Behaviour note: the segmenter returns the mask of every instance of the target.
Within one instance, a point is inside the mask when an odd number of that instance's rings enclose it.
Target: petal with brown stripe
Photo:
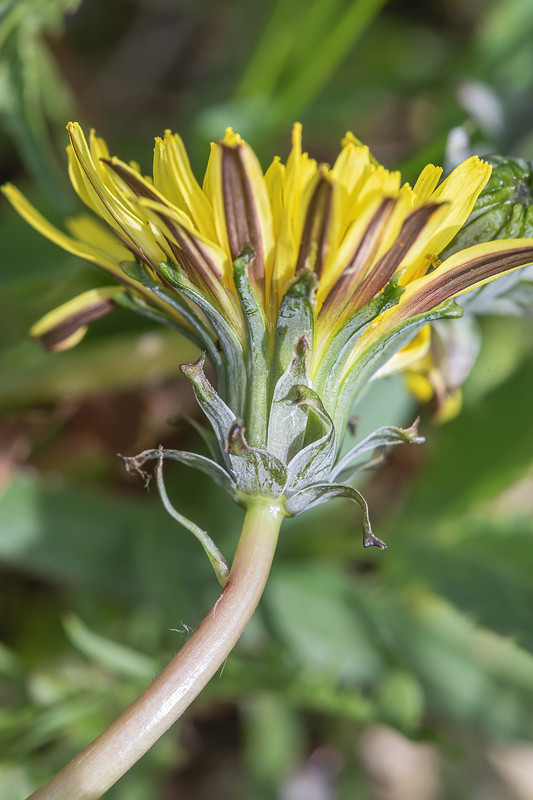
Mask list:
[[[333,210],[334,183],[328,178],[326,170],[321,170],[318,179],[307,208],[296,266],[296,275],[305,269],[314,273],[319,279],[322,274],[330,243],[330,232]]]
[[[406,219],[394,244],[379,260],[357,289],[350,304],[355,310],[363,306],[383,288],[400,267],[412,247],[422,234],[428,222],[438,209],[442,208],[443,204],[427,204],[413,211]]]
[[[113,286],[90,290],[60,306],[40,319],[30,330],[30,337],[38,338],[45,349],[51,351],[58,351],[68,349],[76,345],[84,336],[90,323],[99,319],[114,310],[117,306],[114,298],[125,289]]]

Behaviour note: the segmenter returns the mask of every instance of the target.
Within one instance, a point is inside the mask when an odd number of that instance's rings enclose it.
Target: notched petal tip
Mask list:
[[[301,153],[302,135],[303,127],[301,122],[294,122],[291,133],[291,143],[292,147],[297,149]]]
[[[234,132],[232,127],[228,126],[225,131],[224,137],[220,140],[220,144],[230,147],[237,148],[244,144],[244,140],[242,138],[238,133]]]
[[[350,131],[347,131],[341,142],[341,147],[344,148],[351,146],[357,150],[364,153],[367,157],[370,164],[374,167],[380,166],[380,163],[372,154],[367,146]]]
[[[84,149],[88,147],[84,132],[80,124],[76,122],[69,122],[66,126],[70,141],[71,146],[72,146],[77,158],[80,147]],[[92,129],[90,134],[94,135],[94,131]]]

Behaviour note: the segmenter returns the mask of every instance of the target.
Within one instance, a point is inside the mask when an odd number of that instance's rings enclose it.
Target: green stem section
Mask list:
[[[278,501],[271,498],[257,497],[249,505],[228,581],[212,609],[175,657],[136,701],[101,735],[47,783],[31,795],[31,800],[95,800],[103,795],[160,737],[181,715],[220,667],[238,640],[258,604],[267,580],[284,512]]]

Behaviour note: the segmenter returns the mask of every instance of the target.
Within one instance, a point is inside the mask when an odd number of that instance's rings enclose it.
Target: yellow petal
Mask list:
[[[117,277],[123,278],[119,265],[98,249],[87,243],[78,241],[59,230],[44,218],[22,194],[19,190],[10,184],[1,187],[4,194],[21,217],[43,236],[72,254],[96,264]]]
[[[243,140],[241,136],[237,133],[235,133],[231,127],[227,127],[223,139],[223,143],[231,147],[235,147],[243,144]]]
[[[295,123],[292,132],[292,146],[284,172],[283,209],[275,251],[272,282],[273,286],[274,305],[277,306],[288,284],[294,276],[297,253],[309,202],[314,186],[318,167],[316,161],[309,159],[307,153],[302,153],[301,141],[302,137],[302,127],[300,123]]]
[[[373,377],[375,379],[397,373],[405,370],[428,354],[431,341],[431,330],[430,325],[426,325],[416,334],[410,342],[401,349],[382,367],[377,371]]]
[[[140,202],[152,224],[160,226],[164,225],[168,237],[178,246],[182,247],[180,232],[184,233],[189,240],[194,240],[196,249],[200,253],[205,266],[200,270],[204,273],[210,273],[218,283],[222,279],[228,286],[232,286],[231,275],[231,266],[227,254],[219,247],[195,230],[175,208],[147,199],[142,199]]]
[[[498,240],[479,244],[454,254],[432,272],[408,285],[397,307],[391,310],[398,319],[405,319],[435,307],[448,298],[452,298],[492,281],[503,274],[533,263],[533,238]]]
[[[346,253],[346,259],[343,265],[342,274],[332,285],[332,269],[329,269],[324,281],[319,290],[317,298],[317,308],[324,296],[322,290],[331,287],[319,312],[319,328],[318,339],[333,333],[336,328],[343,323],[345,316],[344,312],[352,303],[354,294],[367,274],[369,266],[375,263],[376,253],[380,251],[384,234],[390,223],[397,201],[392,198],[382,198],[377,208],[373,205],[366,210],[372,212],[370,216],[366,214],[360,218],[351,233],[357,233],[357,239],[352,234],[348,239],[350,249]],[[337,255],[342,255],[346,248],[346,238]]]
[[[187,212],[193,223],[201,234],[212,240],[216,235],[211,204],[198,183],[192,171],[185,147],[180,137],[166,130],[163,140],[157,139],[154,151],[154,185],[173,205]]]
[[[409,391],[420,403],[428,403],[432,398],[434,394],[433,386],[426,375],[418,372],[413,372],[408,370],[406,373],[406,384]]]
[[[10,184],[5,184],[2,188],[3,193],[23,219],[42,235],[68,252],[92,263],[111,274],[122,283],[129,286],[153,305],[159,307],[171,316],[175,316],[172,307],[155,297],[139,283],[125,275],[118,263],[111,259],[108,255],[89,243],[76,240],[58,229],[45,219],[21,193],[18,189]],[[128,251],[124,247],[124,253]]]
[[[65,225],[70,233],[79,241],[89,245],[96,250],[103,254],[107,254],[114,262],[118,264],[122,261],[127,260],[132,257],[130,251],[111,233],[110,229],[97,218],[85,214],[65,219]]]
[[[67,302],[42,317],[30,330],[30,337],[39,338],[46,349],[56,351],[68,349],[76,345],[83,337],[87,331],[88,324],[104,316],[115,308],[114,298],[125,290],[121,287],[114,286],[90,290]]]
[[[378,210],[385,199],[376,194],[368,204],[351,224],[329,264],[327,270],[323,276],[317,294],[317,307],[320,308],[327,297],[346,269],[349,269],[355,254],[360,246],[363,238]],[[365,273],[372,265],[379,253],[372,251],[370,260],[365,267]],[[390,222],[390,216],[387,221],[387,229]],[[379,252],[383,251],[381,246]],[[350,299],[346,296],[345,300]]]
[[[352,132],[348,131],[341,142],[342,147],[345,147],[351,144],[359,148],[367,148]],[[369,152],[370,163],[371,163],[375,166],[379,166],[379,161]]]
[[[344,145],[331,170],[331,176],[345,186],[348,193],[352,193],[365,171],[365,168],[372,163],[369,148],[362,145],[357,145],[349,140]]]
[[[407,388],[420,402],[427,403],[432,400],[436,400],[437,408],[433,418],[437,423],[442,424],[454,418],[459,413],[462,403],[462,394],[460,389],[448,386],[445,376],[436,362],[430,350],[427,355],[418,360],[408,367],[405,378]]]
[[[461,411],[463,403],[463,396],[460,388],[452,392],[448,392],[444,397],[438,399],[438,407],[435,416],[435,421],[439,424],[443,424],[455,418]]]
[[[312,272],[319,278],[327,268],[326,265],[328,254],[336,238],[335,233],[335,203],[336,185],[328,179],[327,170],[322,170],[319,174],[308,204],[305,222],[300,242],[300,246],[296,266],[296,272],[306,269]]]
[[[279,233],[283,214],[284,204],[285,165],[282,164],[279,157],[275,157],[265,174],[265,183],[270,201],[273,227],[273,237],[277,240]]]
[[[432,203],[428,203],[418,207],[406,217],[394,243],[386,253],[377,262],[353,295],[350,305],[355,310],[363,306],[375,296],[398,271],[402,263],[409,258],[412,250],[423,236],[430,221],[441,210],[441,206]]]
[[[204,177],[203,186],[203,191],[212,207],[216,234],[215,242],[224,250],[231,262],[231,257],[225,221],[223,191],[222,188],[221,147],[214,143],[211,143],[210,154]]]
[[[421,172],[413,188],[413,191],[416,197],[417,202],[423,203],[428,200],[434,191],[439,181],[443,171],[442,167],[437,167],[429,163]]]
[[[445,203],[444,209],[429,222],[424,235],[410,253],[401,275],[401,282],[404,286],[411,281],[424,275],[435,262],[442,251],[450,242],[465,222],[472,210],[476,200],[489,178],[492,167],[474,156],[459,165],[430,196],[431,202]]]
[[[75,175],[76,187],[80,187],[82,191],[80,195],[84,200],[89,199],[88,205],[108,222],[131,250],[149,263],[156,264],[161,260],[162,254],[146,221],[133,212],[129,203],[120,193],[111,191],[99,174],[100,167],[96,168],[82,131],[78,123],[69,123],[68,128],[72,146],[71,173]],[[102,149],[101,145],[94,145],[97,151]]]
[[[351,206],[351,214],[354,218],[351,222],[327,266],[327,271],[323,278],[317,294],[317,303],[319,311],[322,304],[338,282],[343,281],[343,273],[350,270],[353,263],[354,255],[358,252],[367,233],[368,228],[382,204],[388,200],[395,200],[386,219],[386,224],[381,227],[376,249],[371,253],[358,277],[358,282],[362,281],[372,270],[376,264],[393,247],[412,205],[412,189],[405,184],[399,191],[394,191],[400,181],[397,173],[389,180],[389,173],[382,169],[378,171],[371,167],[371,173],[375,181],[374,185],[366,201]],[[346,295],[344,305],[348,314],[350,297]],[[379,181],[383,181],[383,190],[379,190]],[[351,283],[350,293],[354,290],[356,284]],[[336,324],[340,324],[344,318],[339,317]]]
[[[390,196],[394,196],[399,192],[401,183],[401,174],[397,171],[390,172],[380,165],[377,167],[370,166],[365,168],[363,178],[356,187],[352,196],[352,202],[355,204],[352,211],[354,218],[360,210],[377,195],[382,196],[386,195]]]
[[[389,331],[405,321],[436,307],[446,300],[489,282],[503,274],[533,263],[533,239],[500,240],[479,244],[453,255],[430,274],[418,279],[407,286],[397,305],[384,312],[364,331],[352,353],[346,368],[348,370],[364,351]]]

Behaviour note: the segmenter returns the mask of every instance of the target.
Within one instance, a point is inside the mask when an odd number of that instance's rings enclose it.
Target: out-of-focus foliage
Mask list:
[[[63,213],[69,208],[65,193],[64,181],[47,134],[47,119],[56,122],[62,118],[71,104],[67,82],[58,70],[44,39],[48,35],[58,34],[64,27],[64,18],[66,14],[75,12],[81,0],[4,0],[0,10],[0,117],[5,131],[9,136],[29,172]]]
[[[147,797],[290,799],[310,796],[309,786],[338,799],[422,800],[434,796],[508,799],[521,796],[510,764],[520,742],[533,740],[533,516],[532,430],[533,341],[530,319],[482,319],[482,353],[466,386],[462,416],[438,430],[423,411],[424,447],[398,449],[366,486],[376,530],[390,545],[386,554],[362,551],[354,510],[342,500],[285,524],[265,599],[233,656],[179,725],[107,795],[113,800],[143,800]],[[306,147],[319,158],[328,159],[349,127],[391,167],[399,165],[410,179],[427,160],[443,161],[449,130],[463,124],[474,149],[533,158],[531,15],[527,0],[416,3],[376,0],[246,2],[106,0],[4,0],[0,7],[0,168],[52,219],[77,211],[65,176],[63,124],[71,117],[96,126],[120,153],[139,160],[148,173],[147,143],[169,126],[183,134],[200,173],[209,141],[231,124],[248,138],[265,159],[287,152],[290,125],[297,116],[303,122]],[[124,474],[116,455],[162,444],[194,449],[203,445],[185,423],[168,420],[192,412],[192,399],[176,368],[196,356],[188,343],[120,311],[95,325],[81,345],[69,353],[44,354],[25,334],[35,319],[62,301],[101,282],[101,276],[39,238],[4,205],[0,211],[0,410],[0,573],[1,577],[0,720],[0,796],[21,800],[117,716],[172,656],[218,595],[201,547],[163,512],[155,495]],[[228,557],[235,545],[242,513],[205,480],[179,467],[168,471],[168,490],[177,507],[208,530]],[[376,382],[360,409],[359,436],[381,424],[408,424],[418,412],[399,378]],[[392,766],[400,745],[427,767],[430,784],[404,784]],[[390,725],[416,742],[391,738]]]

